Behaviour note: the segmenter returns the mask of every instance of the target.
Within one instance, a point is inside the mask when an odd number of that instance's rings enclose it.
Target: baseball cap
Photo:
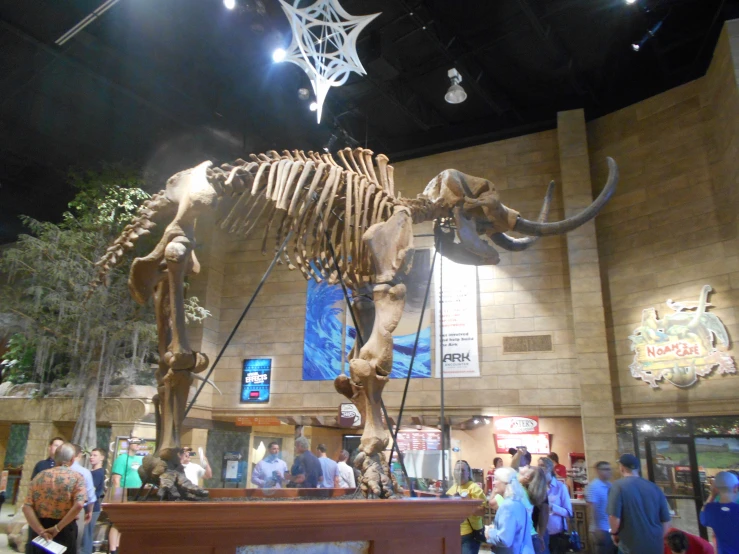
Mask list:
[[[722,471],[717,473],[714,479],[714,486],[717,488],[724,488],[731,489],[739,485],[739,478],[734,474],[730,472],[726,471]]]
[[[618,462],[625,467],[633,470],[638,469],[640,465],[638,459],[635,455],[631,454],[624,454],[619,458]]]

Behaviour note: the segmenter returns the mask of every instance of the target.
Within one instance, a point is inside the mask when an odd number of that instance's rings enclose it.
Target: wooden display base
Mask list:
[[[410,498],[399,500],[319,500],[219,502],[129,502],[104,504],[103,509],[122,535],[119,554],[149,553],[164,554],[234,554],[238,546],[346,541],[368,541],[370,554],[407,554],[413,552],[428,554],[461,554],[460,524],[467,516],[483,514],[480,500]],[[244,489],[210,489],[213,496],[234,496]],[[278,496],[299,495],[295,489],[287,489]]]

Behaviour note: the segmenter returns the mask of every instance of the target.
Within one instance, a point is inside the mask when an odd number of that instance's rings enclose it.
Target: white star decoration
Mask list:
[[[279,0],[289,20],[292,30],[292,41],[284,60],[294,63],[303,69],[309,77],[316,97],[317,109],[317,119],[320,124],[323,104],[330,87],[340,86],[344,84],[352,71],[360,75],[367,74],[356,52],[357,39],[362,30],[381,13],[364,16],[352,16],[345,11],[337,0],[319,0],[306,8],[298,9],[299,0],[292,7],[285,0]]]

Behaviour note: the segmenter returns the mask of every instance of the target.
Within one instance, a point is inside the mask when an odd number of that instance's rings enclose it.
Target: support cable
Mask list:
[[[419,323],[413,348],[408,370],[406,377],[404,389],[393,439],[394,444],[397,444],[397,438],[401,424],[405,404],[407,397],[412,370],[416,355],[421,329],[422,331],[423,319],[427,305],[436,259],[437,251],[436,249],[433,256],[424,298],[420,315]],[[391,450],[390,463],[391,464],[395,450]],[[411,496],[415,496],[415,492],[410,484],[411,492]]]
[[[227,339],[221,349],[216,359],[202,383],[200,385],[184,413],[184,417],[186,417],[213,372],[238,329],[240,325],[250,309],[266,281],[292,236],[294,231],[290,230],[282,244],[275,254],[274,258],[270,264],[251,297],[248,303]]]
[[[356,339],[360,348],[365,344],[361,334],[361,330],[348,294],[348,290],[344,282],[342,274],[338,265],[338,261],[336,257],[330,234],[327,230],[324,236],[326,236],[329,252],[334,262],[334,266],[338,276],[339,281],[342,287],[349,311],[356,330]],[[385,405],[384,400],[380,399],[381,408],[389,430],[392,436],[395,432]],[[410,479],[406,470],[404,462],[401,458],[397,443],[394,442],[392,448],[398,452],[398,459],[404,476],[408,483],[410,483]],[[390,465],[388,463],[388,473],[392,473]],[[390,479],[392,484],[391,475],[387,475]]]

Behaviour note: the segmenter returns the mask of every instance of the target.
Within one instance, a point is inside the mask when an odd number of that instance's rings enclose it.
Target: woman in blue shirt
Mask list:
[[[565,554],[569,548],[569,539],[565,533],[568,529],[568,520],[573,517],[573,511],[568,489],[564,484],[557,480],[554,470],[554,462],[548,458],[540,458],[537,465],[544,470],[549,485],[548,492],[548,498],[550,514],[547,526],[548,541],[549,553],[554,554]]]
[[[494,473],[492,495],[501,495],[505,500],[499,504],[493,525],[486,527],[485,532],[487,541],[492,547],[492,551],[498,554],[519,554],[525,550],[533,549],[532,542],[529,515],[524,504],[525,492],[518,480],[518,473],[513,468],[499,468]]]

